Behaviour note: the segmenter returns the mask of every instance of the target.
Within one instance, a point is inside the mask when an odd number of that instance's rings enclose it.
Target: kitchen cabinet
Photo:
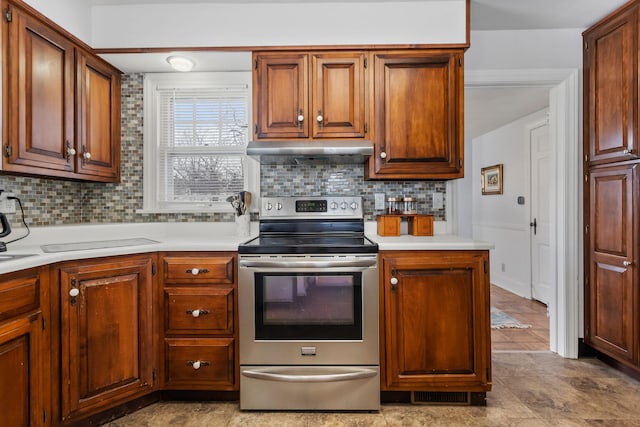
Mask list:
[[[337,52],[253,52],[254,68],[253,78],[254,108],[254,139],[264,139],[366,138],[368,130],[369,101],[368,97],[369,71],[367,67],[368,53],[363,51],[341,51]]]
[[[638,195],[640,190],[638,174],[639,163],[632,163],[592,168],[589,173],[589,213],[588,220],[589,228],[585,288],[586,293],[585,310],[587,317],[585,328],[585,342],[600,351],[626,363],[638,366],[639,361],[640,327],[640,304],[637,291],[638,285],[637,248],[639,224],[638,213]]]
[[[640,87],[638,80],[638,8],[636,4],[584,33],[584,70],[585,152],[587,165],[613,162],[638,158],[639,154],[636,141],[638,137],[638,111],[637,94]]]
[[[198,390],[237,391],[239,387],[237,312],[237,256],[235,252],[193,253],[163,253],[160,271],[163,282],[159,299],[162,303],[159,322],[162,326],[164,349],[161,356],[163,368],[161,378],[163,388],[171,390]]]
[[[640,205],[640,184],[638,174],[640,163],[637,144],[638,132],[638,68],[639,54],[638,35],[640,31],[638,1],[633,1],[605,18],[584,32],[584,50],[583,54],[585,78],[584,91],[584,157],[583,161],[584,183],[583,191],[584,215],[584,342],[610,363],[640,374],[640,301],[637,289],[640,282],[638,265],[639,221],[637,213]]]
[[[57,282],[54,287],[59,294],[60,315],[60,418],[63,423],[80,419],[122,404],[153,391],[154,385],[153,371],[155,362],[153,336],[153,267],[155,255],[134,255],[128,256],[66,262],[56,267]]]
[[[49,410],[48,375],[48,333],[45,319],[47,310],[43,314],[42,305],[46,305],[46,295],[48,284],[48,268],[42,267],[5,274],[0,277],[0,379],[0,425],[10,427],[35,426],[50,426]]]
[[[384,251],[380,253],[381,306],[383,311],[381,328],[382,391],[389,391],[487,393],[491,388],[489,270],[489,251],[473,251]]]
[[[373,95],[374,121],[374,154],[369,160],[365,174],[368,179],[449,179],[464,177],[463,156],[463,50],[434,50],[373,51],[374,83]]]
[[[36,175],[93,181],[115,182],[119,181],[120,143],[120,72],[93,54],[77,40],[24,4],[3,1],[3,122],[8,124],[2,128],[4,141],[2,161],[2,170],[9,173]]]

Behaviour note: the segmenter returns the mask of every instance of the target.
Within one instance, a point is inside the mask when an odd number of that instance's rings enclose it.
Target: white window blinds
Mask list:
[[[154,158],[152,162],[145,161],[145,167],[151,167],[155,171],[145,172],[145,186],[154,187],[154,191],[145,188],[145,210],[174,211],[213,210],[227,210],[229,203],[225,201],[231,194],[248,189],[248,160],[246,156],[250,99],[250,88],[248,84],[195,84],[188,82],[183,87],[172,80],[171,85],[153,84],[154,133],[145,142],[145,159]],[[147,145],[153,146],[152,151]]]

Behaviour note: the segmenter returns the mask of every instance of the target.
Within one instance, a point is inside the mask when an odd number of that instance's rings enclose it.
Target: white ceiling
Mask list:
[[[627,2],[627,0],[471,0],[471,31],[555,29],[566,28],[585,29],[600,19]],[[473,138],[548,106],[548,87],[502,87],[500,88],[466,88],[465,93],[465,138]],[[199,71],[250,69],[250,55],[246,53],[223,53],[187,52],[186,55],[197,61]],[[166,72],[171,71],[165,61],[166,54],[130,54],[126,55],[102,55],[125,72]],[[239,2],[248,3],[300,3],[335,2],[339,0],[88,0],[91,4],[98,5],[173,3],[187,2],[212,3]],[[345,0],[351,2],[369,2],[373,0]],[[232,64],[225,68],[220,64]],[[423,0],[402,0],[406,1],[425,1]]]

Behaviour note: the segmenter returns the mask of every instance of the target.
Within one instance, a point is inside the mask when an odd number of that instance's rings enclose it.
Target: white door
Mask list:
[[[551,250],[551,217],[553,204],[551,183],[552,151],[549,141],[549,124],[544,123],[529,130],[531,153],[531,210],[530,214],[531,236],[531,291],[533,299],[548,305],[552,298],[552,293],[555,289],[555,278],[554,257]]]

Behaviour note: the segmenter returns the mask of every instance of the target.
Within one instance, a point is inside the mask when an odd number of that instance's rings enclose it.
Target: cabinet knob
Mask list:
[[[194,370],[200,369],[201,367],[210,365],[210,362],[206,361],[203,361],[198,360],[194,361],[188,361],[185,363],[189,366],[192,366]]]
[[[207,269],[191,268],[193,269],[188,269],[187,268],[186,273],[190,273],[195,276],[199,275],[200,274],[208,273],[210,271]]]
[[[386,159],[387,155],[386,152],[381,152],[380,154],[380,158],[385,159]]]
[[[304,120],[304,115],[300,114],[299,114],[297,118],[298,122],[303,122]]]
[[[198,316],[209,314],[209,311],[205,309],[195,309],[193,310],[187,310],[186,313],[189,314],[190,314],[195,318],[200,317]]]
[[[89,160],[91,157],[91,153],[89,152],[84,152],[83,154],[83,158],[87,160]]]
[[[398,279],[396,277],[392,277],[390,280],[391,285],[397,285],[398,283]]]
[[[76,155],[76,150],[73,148],[70,147],[66,149],[67,156],[72,156]]]
[[[72,297],[76,297],[78,296],[80,292],[79,289],[75,288],[71,288],[73,289],[70,289],[69,294]]]
[[[322,123],[323,119],[323,116],[322,115],[318,115],[317,118],[316,117],[318,123]]]
[[[623,150],[623,154],[630,154],[630,150],[626,148]]]
[[[634,263],[631,261],[623,261],[623,266],[628,267],[632,265]]]

